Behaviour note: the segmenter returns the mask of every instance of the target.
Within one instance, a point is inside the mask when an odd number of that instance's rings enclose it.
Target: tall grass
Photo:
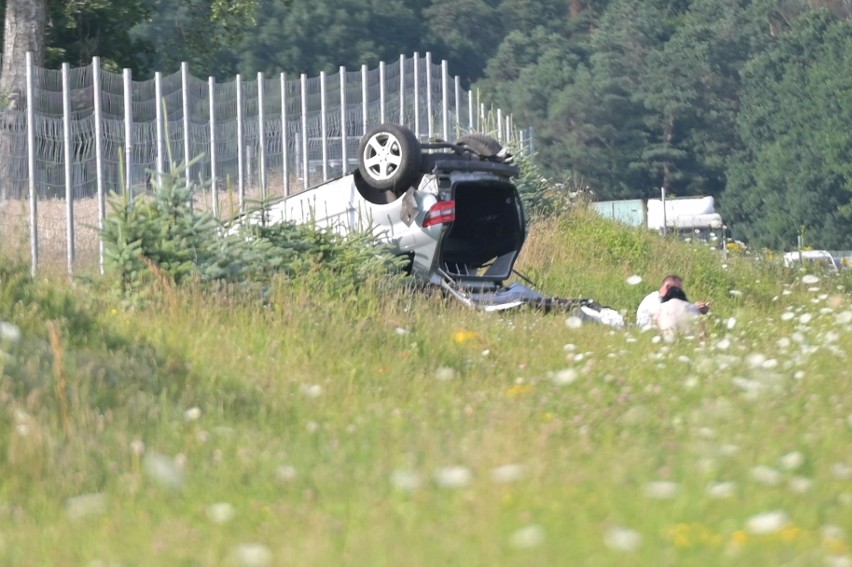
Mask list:
[[[672,270],[684,276],[690,296],[714,303],[695,333],[671,341],[633,327],[567,326],[565,314],[524,311],[485,314],[439,297],[367,280],[358,293],[342,291],[320,273],[274,280],[263,299],[191,285],[177,287],[143,309],[125,309],[85,287],[28,281],[24,269],[5,263],[0,271],[0,370],[0,558],[15,565],[848,565],[852,520],[852,396],[848,387],[852,310],[844,278],[806,278],[742,258],[721,258],[709,249],[624,228],[580,211],[533,225],[518,268],[547,292],[560,297],[590,297],[628,314]]]

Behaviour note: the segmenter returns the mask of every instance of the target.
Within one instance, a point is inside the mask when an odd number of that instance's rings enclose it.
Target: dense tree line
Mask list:
[[[802,234],[807,245],[852,250],[852,19],[852,0],[432,0],[4,0],[0,4],[41,3],[47,7],[44,61],[50,67],[64,61],[84,65],[96,54],[115,68],[132,67],[136,77],[176,70],[180,61],[189,61],[192,73],[226,79],[234,74],[335,72],[341,64],[352,69],[398,59],[399,53],[432,52],[435,60],[445,59],[467,87],[478,87],[490,102],[513,113],[516,125],[535,128],[538,166],[550,177],[588,186],[601,199],[652,197],[664,186],[670,195],[714,195],[735,235],[759,247],[791,248]]]

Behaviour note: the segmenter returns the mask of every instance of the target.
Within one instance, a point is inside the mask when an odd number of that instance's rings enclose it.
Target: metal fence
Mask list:
[[[261,73],[251,79],[237,75],[233,81],[218,83],[193,77],[184,63],[179,72],[165,76],[158,72],[152,80],[134,81],[128,68],[121,75],[101,70],[97,57],[87,67],[52,70],[35,67],[28,53],[26,109],[0,111],[0,242],[28,250],[34,275],[41,263],[63,261],[72,274],[80,265],[103,268],[103,245],[99,235],[106,213],[105,196],[111,192],[141,192],[150,188],[155,178],[183,164],[190,164],[182,173],[189,187],[199,188],[192,201],[221,217],[244,210],[247,197],[262,199],[286,195],[321,183],[354,168],[360,135],[376,124],[389,122],[407,125],[421,141],[436,138],[451,141],[468,132],[484,132],[502,141],[520,143],[510,115],[477,102],[477,94],[461,88],[459,78],[449,75],[446,61],[434,64],[429,53],[414,56],[351,72],[343,67],[335,74],[266,77]]]

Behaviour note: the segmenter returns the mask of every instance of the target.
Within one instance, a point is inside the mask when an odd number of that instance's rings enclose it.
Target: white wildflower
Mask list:
[[[184,475],[176,460],[155,452],[147,452],[143,461],[143,467],[148,476],[157,483],[167,488],[180,488],[184,482]]]
[[[545,530],[539,525],[534,524],[519,529],[512,534],[509,540],[510,545],[517,549],[528,549],[538,547],[545,541]]]
[[[719,482],[710,484],[706,489],[706,493],[710,498],[717,499],[723,499],[735,496],[736,492],[736,484],[732,482]]]
[[[565,325],[570,329],[577,329],[581,328],[583,323],[581,318],[576,316],[569,316],[565,321]]]
[[[629,285],[634,286],[640,284],[643,280],[641,276],[637,275],[631,275],[626,279],[626,283]]]
[[[235,515],[234,507],[230,503],[224,502],[220,502],[218,503],[214,503],[207,507],[206,512],[207,518],[212,522],[218,524],[224,524],[232,520]]]
[[[812,488],[813,484],[813,480],[805,477],[797,476],[789,479],[788,485],[791,491],[797,494],[802,494],[808,492]]]
[[[106,495],[99,493],[87,493],[66,499],[65,504],[66,513],[71,520],[77,520],[86,517],[96,515],[101,515],[106,512],[107,502]]]
[[[781,320],[783,321],[787,321],[791,320],[795,317],[795,313],[791,311],[785,311],[781,316]]]
[[[145,445],[143,441],[137,439],[132,441],[129,446],[131,453],[136,456],[141,456],[145,451]]]
[[[729,317],[726,322],[726,326],[728,330],[731,330],[735,328],[737,322],[736,318],[732,317]]]
[[[233,563],[241,567],[264,567],[271,564],[273,557],[272,553],[267,546],[259,543],[244,543],[233,548],[231,552],[231,558]]]
[[[434,480],[438,486],[446,488],[460,488],[469,485],[472,480],[472,472],[467,467],[461,466],[448,466],[436,470],[433,476]]]
[[[413,491],[419,489],[422,483],[420,476],[417,472],[407,469],[398,469],[392,472],[390,479],[392,485],[395,488],[402,491]]]
[[[817,275],[811,274],[805,274],[801,279],[802,283],[807,284],[805,285],[810,285],[818,283],[820,279]]]
[[[733,289],[735,290],[729,290],[729,294],[734,297],[739,297],[742,295],[742,291]]]
[[[787,470],[796,470],[804,463],[805,459],[804,455],[798,451],[792,451],[780,457],[779,462],[781,467]]]
[[[570,385],[576,381],[579,375],[578,371],[572,368],[568,368],[560,371],[555,374],[552,379],[553,383],[558,386]]]
[[[12,343],[18,343],[21,337],[21,332],[19,327],[12,323],[4,321],[0,321],[0,341],[6,341]]]
[[[644,488],[644,493],[646,497],[654,499],[666,500],[675,498],[679,492],[679,486],[677,483],[669,481],[655,481],[647,483]]]
[[[782,474],[778,471],[770,467],[761,465],[752,468],[750,471],[750,475],[753,480],[761,484],[772,486],[778,485],[782,479]]]
[[[784,511],[776,510],[756,515],[749,518],[746,523],[746,528],[748,532],[757,535],[766,535],[776,533],[783,529],[789,523],[789,519]]]
[[[184,413],[184,419],[187,421],[194,421],[199,419],[202,413],[200,408],[196,407],[188,408]]]
[[[799,318],[799,323],[803,325],[805,325],[811,322],[813,318],[813,315],[809,313],[803,313]]]
[[[843,541],[845,538],[845,533],[843,528],[839,526],[831,524],[827,524],[820,527],[820,534],[824,542],[832,542]]]
[[[302,384],[300,387],[300,391],[303,396],[313,399],[317,398],[322,395],[323,390],[322,386],[318,384]]]
[[[834,463],[831,468],[831,473],[836,479],[841,480],[848,480],[852,479],[852,465],[845,463]]]
[[[642,545],[642,537],[640,533],[632,529],[620,526],[615,526],[608,529],[604,535],[604,543],[612,550],[628,552],[637,550]]]
[[[289,482],[293,480],[297,477],[297,473],[296,469],[292,466],[288,465],[283,465],[278,467],[276,471],[276,479],[280,482]]]
[[[730,457],[737,455],[739,452],[739,446],[732,444],[724,444],[719,447],[719,453],[721,456]]]
[[[439,367],[435,373],[435,378],[440,381],[447,381],[451,380],[456,377],[456,372],[454,368],[448,367]]]
[[[852,567],[852,556],[848,555],[831,555],[826,557],[825,562],[825,567]]]
[[[492,481],[499,484],[507,484],[516,482],[524,478],[527,468],[520,464],[507,464],[493,468],[491,474]]]

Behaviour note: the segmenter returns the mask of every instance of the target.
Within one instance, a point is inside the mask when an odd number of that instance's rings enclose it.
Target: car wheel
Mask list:
[[[394,124],[380,124],[367,132],[360,141],[358,156],[358,166],[360,174],[370,186],[380,190],[390,190],[398,194],[404,192],[415,180],[420,173],[421,157],[420,143],[412,131],[402,126]]]
[[[456,144],[468,148],[473,152],[483,158],[506,160],[510,155],[502,144],[492,137],[482,134],[468,134],[456,140]]]

